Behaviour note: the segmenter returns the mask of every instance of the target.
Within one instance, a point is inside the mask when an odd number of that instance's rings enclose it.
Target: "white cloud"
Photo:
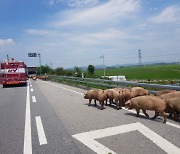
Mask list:
[[[88,32],[77,35],[76,34],[72,34],[69,38],[71,39],[68,39],[74,42],[78,42],[78,44],[82,44],[91,47],[89,46],[96,45],[102,45],[106,44],[107,46],[107,43],[110,43],[122,40],[128,37],[130,35],[126,33],[117,29],[107,29],[109,30],[94,32]]]
[[[99,0],[65,0],[68,4],[70,7],[74,7],[76,8],[79,7],[77,8],[87,6],[91,6],[95,5],[99,3]]]
[[[9,38],[7,39],[0,39],[0,45],[6,45],[13,44],[14,43],[13,39]]]
[[[85,26],[97,24],[111,23],[112,21],[114,22],[119,20],[123,18],[129,18],[131,13],[133,16],[133,13],[137,11],[139,7],[139,0],[111,0],[106,3],[96,6],[92,7],[88,9],[80,10],[73,10],[62,13],[60,13],[59,21],[56,21],[54,24],[55,27],[66,26],[77,25],[81,26]]]
[[[48,3],[49,6],[51,7],[55,6],[59,4],[63,4],[62,3],[66,4],[70,7],[77,8],[91,6],[95,5],[101,2],[99,1],[101,0],[49,0]]]
[[[175,5],[171,6],[170,6],[164,9],[159,15],[152,17],[149,18],[148,21],[154,23],[160,24],[171,23],[176,23],[180,22],[180,8]]]
[[[25,30],[25,32],[32,35],[41,36],[53,36],[59,33],[57,32],[59,31],[51,30],[47,30],[43,29],[45,30],[41,29],[29,29]]]

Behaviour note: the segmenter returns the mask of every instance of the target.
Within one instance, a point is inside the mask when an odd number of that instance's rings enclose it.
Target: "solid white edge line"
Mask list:
[[[32,102],[36,102],[36,97],[34,96],[32,96]]]
[[[60,88],[63,89],[76,93],[81,95],[85,95],[83,93],[77,92],[73,90],[62,87],[55,84],[49,83],[50,82],[41,81],[46,83],[47,83],[47,84],[55,86]],[[180,125],[175,124],[170,122],[166,122],[167,125],[180,129]],[[136,115],[136,111],[132,110],[125,109],[123,106],[123,109],[129,112],[135,113]],[[144,114],[140,113],[140,115],[144,116]]]
[[[24,140],[24,154],[32,154],[32,146],[31,131],[31,120],[30,105],[30,101],[29,86],[29,82],[27,85],[27,91],[26,104],[26,108],[25,121],[25,125]]]
[[[73,92],[78,94],[83,95],[82,93],[69,89],[59,86],[58,85],[47,82],[45,83],[47,83],[54,86],[58,87],[65,90]]]
[[[41,117],[39,116],[34,118],[36,119],[37,130],[39,139],[39,141],[40,145],[47,144],[47,140],[45,134],[43,126],[41,119]]]

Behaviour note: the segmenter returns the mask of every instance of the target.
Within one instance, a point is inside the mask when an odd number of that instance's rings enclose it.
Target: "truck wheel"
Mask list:
[[[3,88],[6,88],[8,86],[5,84],[3,84]]]

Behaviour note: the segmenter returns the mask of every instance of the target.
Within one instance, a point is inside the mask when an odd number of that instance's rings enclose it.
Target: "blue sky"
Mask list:
[[[170,62],[180,62],[180,0],[0,0],[0,60],[4,60],[7,54],[17,60],[23,60],[30,66],[34,66],[39,65],[38,58],[29,58],[27,53],[34,52],[41,53],[42,61],[43,65],[47,64],[52,66],[52,68],[61,67],[67,68],[76,66],[101,65],[103,60],[98,57],[104,55],[105,59],[105,64],[109,66],[111,65],[120,64],[138,63],[138,50],[141,49],[142,57],[142,62],[155,62],[159,61]]]

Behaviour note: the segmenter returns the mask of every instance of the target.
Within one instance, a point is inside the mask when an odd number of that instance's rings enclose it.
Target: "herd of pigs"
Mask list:
[[[108,99],[110,105],[115,104],[117,109],[118,110],[124,107],[130,110],[131,109],[135,109],[137,112],[137,116],[139,116],[140,109],[142,109],[143,113],[148,117],[150,116],[146,113],[146,109],[147,110],[155,111],[155,116],[151,119],[156,119],[159,115],[163,116],[163,121],[165,124],[167,120],[167,116],[166,113],[169,113],[170,118],[171,117],[173,116],[175,120],[178,120],[178,115],[180,112],[180,91],[170,90],[164,90],[158,91],[155,95],[151,94],[149,94],[148,90],[145,89],[141,87],[134,87],[130,89],[124,88],[120,88],[108,89],[104,90],[100,89],[89,90],[84,93],[84,97],[85,99],[89,99],[89,107],[91,104],[91,102],[93,99],[96,107],[96,101],[99,101],[101,108],[102,109],[100,110],[105,109],[104,105],[107,105]]]

